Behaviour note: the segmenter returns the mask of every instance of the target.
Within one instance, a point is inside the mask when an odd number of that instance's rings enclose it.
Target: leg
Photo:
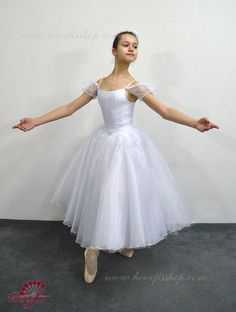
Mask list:
[[[100,250],[88,248],[86,248],[87,252],[86,250],[86,255],[90,258],[98,257],[99,255]]]

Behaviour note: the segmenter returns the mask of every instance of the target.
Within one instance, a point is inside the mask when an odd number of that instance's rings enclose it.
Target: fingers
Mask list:
[[[213,127],[220,128],[218,126],[210,121],[208,117],[204,117],[205,124],[209,125],[207,126],[211,128]]]
[[[21,119],[19,124],[17,124],[12,127],[13,129],[17,128],[24,131],[27,129],[23,126],[23,124],[26,119],[27,118],[22,118],[24,119]]]
[[[207,128],[206,128],[202,131],[207,131],[211,129],[215,128],[219,129],[219,126],[211,123],[211,124],[208,125]]]
[[[215,124],[213,124],[213,128],[214,127],[218,129],[219,129],[219,126]]]
[[[210,123],[210,128],[215,128],[219,129],[219,126],[213,123]]]
[[[204,117],[205,120],[208,128],[209,129],[215,128],[219,129],[219,126],[211,122],[210,121],[208,118],[209,117]]]
[[[22,124],[18,124],[12,127],[13,129],[16,128],[17,128],[23,131],[27,131],[27,128],[23,127]]]
[[[17,124],[18,125],[15,125],[11,128],[15,129],[13,128],[19,128],[20,129],[21,128],[21,124]]]
[[[20,124],[16,124],[18,125],[15,125],[11,128],[15,129],[13,128],[19,128]]]

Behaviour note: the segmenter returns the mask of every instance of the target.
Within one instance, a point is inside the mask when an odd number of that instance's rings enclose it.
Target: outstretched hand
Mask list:
[[[21,119],[19,124],[16,124],[16,125],[12,127],[12,129],[17,128],[25,132],[30,130],[33,129],[36,125],[36,124],[33,118],[25,118]]]
[[[195,126],[196,129],[202,132],[207,131],[213,128],[215,128],[219,129],[219,126],[215,124],[210,121],[209,120],[207,117],[203,117],[201,118],[200,118],[197,122]]]

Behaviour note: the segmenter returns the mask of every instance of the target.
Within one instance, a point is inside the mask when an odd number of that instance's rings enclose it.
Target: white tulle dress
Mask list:
[[[158,243],[170,234],[176,234],[181,229],[191,227],[195,222],[191,212],[186,205],[169,167],[156,144],[150,139],[146,132],[133,124],[133,118],[134,102],[128,101],[127,92],[136,95],[141,102],[144,96],[155,91],[155,87],[150,83],[141,82],[131,83],[124,88],[110,91],[102,90],[96,81],[91,81],[82,87],[83,91],[98,100],[104,120],[104,124],[96,129],[89,136],[78,148],[70,163],[59,182],[51,201],[57,205],[65,208],[65,214],[63,224],[71,228],[70,233],[76,236],[75,240],[81,247],[97,249],[112,253],[125,248],[146,248]]]

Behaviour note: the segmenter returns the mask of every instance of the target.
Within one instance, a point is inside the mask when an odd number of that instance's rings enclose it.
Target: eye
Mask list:
[[[137,49],[139,47],[136,46],[133,48]],[[126,46],[128,46],[128,44],[123,45]]]

